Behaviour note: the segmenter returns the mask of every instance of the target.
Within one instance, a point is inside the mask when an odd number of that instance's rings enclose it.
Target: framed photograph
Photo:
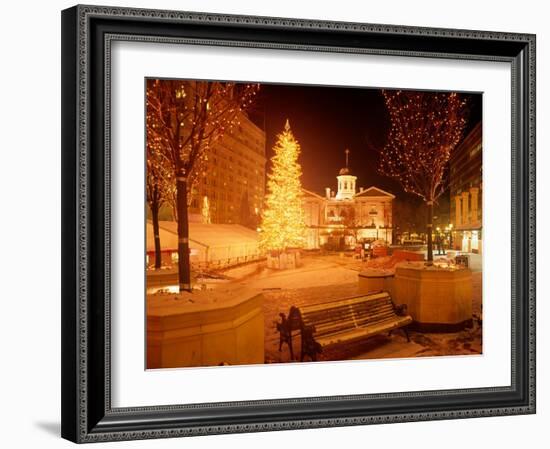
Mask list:
[[[62,436],[77,443],[535,413],[535,35],[212,14],[78,5],[62,13]]]

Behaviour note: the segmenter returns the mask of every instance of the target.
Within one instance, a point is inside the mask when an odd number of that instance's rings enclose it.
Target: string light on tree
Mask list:
[[[302,188],[300,179],[302,172],[298,159],[300,152],[300,146],[293,134],[287,119],[283,133],[278,134],[276,143],[273,148],[274,154],[271,160],[271,171],[268,175],[266,199],[262,219],[260,238],[261,247],[265,250],[281,252],[291,248],[302,248],[304,245],[306,229],[302,204]]]
[[[161,269],[161,248],[159,218],[160,209],[165,203],[170,203],[175,194],[175,181],[169,163],[163,151],[163,139],[152,130],[159,125],[154,116],[148,113],[147,120],[150,124],[147,128],[147,142],[146,149],[147,153],[146,176],[146,198],[151,214],[154,238],[155,256],[154,269]]]
[[[432,229],[434,203],[447,188],[446,178],[448,163],[452,152],[461,141],[466,124],[467,102],[456,93],[397,91],[384,90],[383,94],[390,117],[391,125],[387,142],[381,154],[379,169],[381,173],[398,180],[406,191],[420,196],[428,205],[428,262],[433,261]]]
[[[189,225],[187,209],[192,200],[192,189],[208,158],[208,152],[223,136],[227,132],[232,132],[233,128],[238,125],[239,114],[251,106],[259,89],[259,84],[239,84],[235,83],[148,79],[146,92],[147,108],[147,138],[159,142],[157,146],[170,167],[175,188],[175,202],[178,236],[178,263],[179,291],[191,291],[191,281],[189,255]]]

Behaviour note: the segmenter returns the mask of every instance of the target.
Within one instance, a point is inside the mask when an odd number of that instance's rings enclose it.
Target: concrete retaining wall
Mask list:
[[[444,269],[433,267],[424,267],[423,264],[405,263],[396,266],[394,286],[394,303],[399,304],[407,304],[407,313],[411,315],[417,328],[427,331],[455,331],[471,324],[472,318],[472,275],[470,269]]]
[[[253,364],[264,363],[264,336],[263,295],[248,292],[234,293],[224,293],[199,292],[182,295],[179,299],[174,295],[152,295],[147,297],[147,369],[180,367]]]

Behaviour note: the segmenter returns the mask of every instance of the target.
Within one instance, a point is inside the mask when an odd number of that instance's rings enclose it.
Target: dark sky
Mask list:
[[[405,196],[399,183],[378,173],[378,151],[384,147],[389,126],[389,119],[380,89],[330,87],[293,85],[262,84],[251,118],[266,131],[268,162],[272,155],[272,149],[278,133],[282,131],[288,117],[293,132],[301,146],[300,162],[303,170],[302,186],[323,196],[325,186],[336,190],[336,177],[340,168],[345,166],[345,149],[350,148],[350,170],[357,178],[357,188],[375,185],[400,197]],[[469,95],[470,114],[469,128],[481,118],[481,94]]]

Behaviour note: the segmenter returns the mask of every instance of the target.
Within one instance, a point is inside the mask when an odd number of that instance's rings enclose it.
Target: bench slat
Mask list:
[[[346,305],[358,303],[363,302],[372,301],[383,298],[392,300],[391,299],[386,291],[374,294],[364,295],[342,299],[337,301],[331,301],[327,302],[308,305],[300,307],[302,314],[311,312],[316,310],[320,310],[337,307],[339,305]]]
[[[316,331],[315,334],[317,336],[325,335],[334,333],[338,333],[347,329],[351,330],[356,328],[373,326],[381,322],[394,319],[395,315],[391,313],[385,313],[387,314],[382,314],[363,319],[362,320],[350,321],[343,323],[338,322],[332,325],[328,324],[321,326],[315,326]]]
[[[319,329],[336,325],[336,323],[342,323],[343,326],[346,322],[351,327],[355,327],[363,325],[372,321],[376,321],[388,317],[395,316],[395,312],[391,309],[381,309],[373,313],[361,315],[352,314],[348,315],[345,319],[336,319],[320,321],[313,321],[305,320],[303,324],[309,325],[313,325],[317,329]]]
[[[336,313],[345,312],[344,313],[350,310],[366,310],[375,309],[379,307],[388,306],[392,306],[391,301],[384,302],[378,301],[377,302],[365,303],[361,304],[361,303],[350,305],[345,305],[337,307],[320,310],[312,311],[302,311],[302,316],[309,316],[311,317],[322,316],[326,314],[332,314]]]
[[[351,331],[333,334],[327,336],[316,338],[316,341],[323,346],[325,346],[358,339],[366,337],[398,328],[411,323],[413,319],[409,316],[405,317],[398,317],[398,319],[390,319],[372,326],[366,327],[361,327]]]
[[[386,309],[393,310],[393,306],[391,302],[386,302],[384,303],[380,303],[365,305],[366,306],[359,305],[340,307],[336,309],[326,309],[322,311],[317,311],[313,313],[302,313],[302,319],[313,321],[321,321],[325,319],[352,314],[358,315],[363,314],[376,313],[377,310]]]
[[[405,317],[398,317],[396,320],[396,317],[386,317],[386,319],[375,322],[368,326],[360,326],[350,331],[338,332],[322,336],[322,338],[325,338],[341,334],[345,334],[348,333],[352,334],[359,330],[360,334],[363,330],[371,332],[369,330],[376,332],[382,332],[384,329],[388,331],[396,327],[399,327],[413,319],[407,316]]]
[[[344,311],[339,311],[335,313],[331,310],[327,310],[326,313],[320,314],[316,314],[315,316],[309,315],[302,316],[303,321],[308,325],[312,324],[316,326],[328,323],[332,323],[336,321],[358,321],[362,320],[366,317],[373,316],[385,313],[394,313],[393,305],[389,304],[382,305],[373,308],[363,309],[351,308]]]

